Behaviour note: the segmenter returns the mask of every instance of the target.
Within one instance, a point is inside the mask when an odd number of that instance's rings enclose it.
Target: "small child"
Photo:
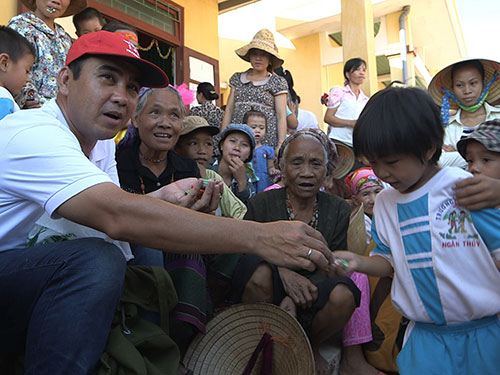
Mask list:
[[[335,252],[335,256],[348,260],[346,266],[337,261],[332,267],[340,273],[357,271],[380,277],[387,276],[394,272],[391,294],[393,306],[410,321],[405,336],[405,342],[397,360],[399,374],[496,374],[500,365],[498,353],[500,342],[500,270],[500,211],[496,209],[470,211],[456,204],[453,187],[458,181],[471,176],[468,172],[452,167],[440,169],[438,163],[443,143],[443,132],[439,112],[428,93],[415,87],[391,87],[377,93],[370,99],[356,124],[353,135],[355,152],[369,161],[376,175],[391,186],[378,194],[374,209],[372,235],[376,246],[368,258],[347,251]]]
[[[363,204],[364,213],[367,238],[367,244],[369,244],[371,237],[371,233],[373,210],[376,196],[383,188],[381,180],[376,176],[371,168],[365,167],[366,168],[361,168],[349,174],[345,179],[345,181],[352,195],[354,202],[359,205]]]
[[[28,81],[31,70],[34,63],[36,53],[34,47],[29,41],[16,31],[6,26],[0,26],[0,119],[11,113],[20,110],[13,97],[20,92]]]
[[[253,150],[255,149],[256,141],[252,129],[248,126],[244,124],[230,124],[221,132],[219,146],[221,157],[217,163],[212,168],[221,175],[226,185],[228,185],[237,198],[241,200],[246,205],[255,194],[257,177],[251,163]]]
[[[213,136],[219,132],[219,128],[208,124],[207,120],[199,116],[186,116],[183,121],[183,126],[180,132],[180,136],[176,145],[175,150],[178,154],[196,161],[200,170],[200,175],[204,178],[223,181],[222,177],[216,172],[206,168],[212,159],[213,151]],[[246,207],[233,193],[225,183],[224,190],[220,200],[220,216],[242,219],[247,211]],[[215,213],[219,215],[219,208]]]
[[[481,123],[467,138],[464,138],[457,143],[457,150],[466,161],[468,165],[468,169],[474,176],[483,175],[494,178],[500,179],[500,120],[496,119]]]
[[[72,20],[76,30],[76,35],[79,37],[86,34],[97,31],[101,30],[105,23],[104,19],[101,13],[96,9],[92,7],[88,7],[80,12],[74,15]]]
[[[274,149],[270,146],[266,145],[262,145],[261,141],[265,137],[267,128],[267,121],[264,113],[256,110],[251,110],[246,112],[243,118],[243,123],[248,125],[253,131],[256,141],[256,145],[253,156],[252,165],[259,179],[257,182],[257,193],[261,192],[271,185],[270,175],[271,176],[277,175],[277,171],[274,165]]]

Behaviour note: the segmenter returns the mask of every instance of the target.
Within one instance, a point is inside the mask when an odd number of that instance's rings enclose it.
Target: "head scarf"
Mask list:
[[[372,187],[378,186],[383,188],[381,180],[376,176],[371,168],[366,167],[358,169],[347,176],[344,180],[349,188],[353,196],[357,195],[361,190]]]
[[[280,147],[276,161],[278,167],[286,149],[292,141],[305,136],[310,136],[319,141],[326,153],[327,159],[327,175],[330,175],[335,169],[337,165],[338,159],[338,155],[336,147],[332,140],[322,131],[319,129],[309,129],[304,129],[296,132],[286,138],[285,139]]]

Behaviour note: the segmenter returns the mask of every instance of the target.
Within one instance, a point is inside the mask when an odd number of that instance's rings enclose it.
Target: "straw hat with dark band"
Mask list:
[[[250,43],[236,50],[235,51],[238,56],[244,60],[250,62],[249,50],[254,49],[259,49],[265,51],[271,55],[271,61],[272,69],[275,69],[283,64],[284,60],[280,58],[277,46],[276,46],[272,32],[267,29],[262,29],[256,33]]]
[[[449,65],[436,74],[429,85],[428,90],[434,101],[438,106],[442,106],[442,99],[444,94],[441,88],[445,88],[452,92],[453,86],[451,78],[451,73],[452,67],[458,63],[474,60],[478,61],[483,65],[485,73],[485,81],[489,82],[496,70],[500,75],[500,64],[496,61],[485,59],[472,59],[468,58],[456,63]],[[490,103],[500,99],[500,79],[496,80],[489,89],[489,93],[486,101]],[[454,100],[450,100],[450,109],[458,109],[458,105]]]
[[[71,1],[68,7],[65,12],[61,17],[65,17],[73,15],[80,12],[81,11],[87,7],[87,0],[71,0]],[[29,9],[34,12],[36,8],[36,0],[21,0],[24,5]]]
[[[315,371],[313,354],[307,336],[298,322],[289,314],[277,306],[263,303],[236,305],[218,314],[208,323],[206,335],[199,334],[190,345],[184,358],[183,364],[196,375],[213,375],[242,374],[265,331],[273,337],[272,373],[276,375],[313,375]],[[253,373],[259,373],[262,365],[262,352],[258,357]]]

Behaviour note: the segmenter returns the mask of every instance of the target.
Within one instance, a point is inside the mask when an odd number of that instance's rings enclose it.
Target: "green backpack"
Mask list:
[[[145,266],[129,266],[127,269],[123,294],[115,315],[106,347],[104,352],[100,359],[96,375],[161,375],[176,374],[180,359],[179,349],[173,340],[168,336],[169,312],[177,303],[177,296],[173,284],[167,271],[161,267]],[[150,312],[159,313],[161,320],[161,327],[142,318],[138,314],[139,308]]]

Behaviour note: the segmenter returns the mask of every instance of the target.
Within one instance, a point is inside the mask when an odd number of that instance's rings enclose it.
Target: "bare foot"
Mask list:
[[[295,304],[292,299],[288,296],[287,296],[281,301],[280,306],[280,308],[284,310],[288,313],[293,317],[296,318],[297,314],[296,311],[297,309]]]
[[[328,362],[320,355],[319,350],[314,350],[313,348],[313,352],[315,363],[316,375],[331,375],[332,371]]]
[[[352,346],[345,346],[343,350],[340,369],[340,375],[376,375],[383,374],[370,364],[366,360],[362,350],[361,345],[354,345]]]

